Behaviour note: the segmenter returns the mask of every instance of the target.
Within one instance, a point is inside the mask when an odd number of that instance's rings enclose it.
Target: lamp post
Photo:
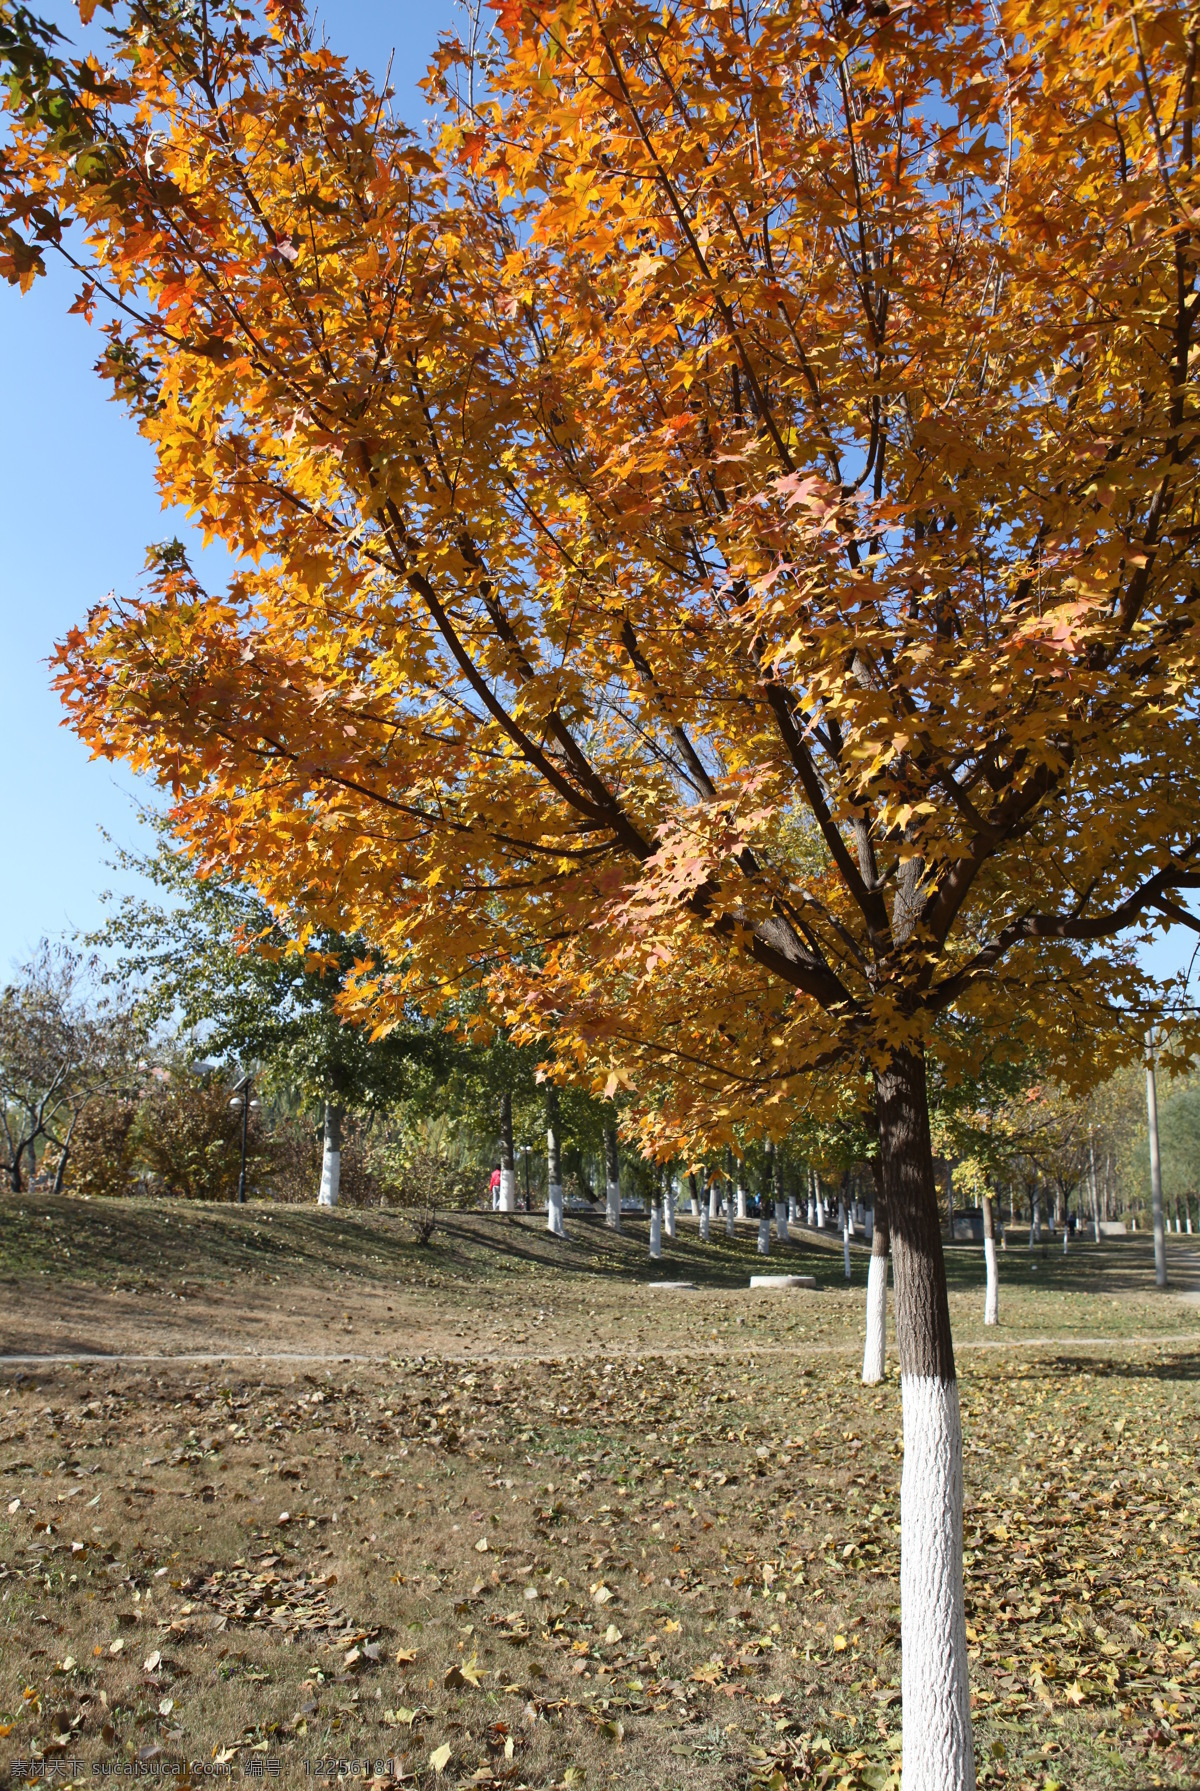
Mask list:
[[[252,1074],[248,1072],[234,1088],[234,1097],[230,1102],[231,1107],[241,1107],[242,1113],[240,1172],[236,1199],[238,1204],[244,1204],[246,1195],[246,1172],[249,1112],[252,1106],[257,1109],[260,1102],[251,1100],[251,1090]]]

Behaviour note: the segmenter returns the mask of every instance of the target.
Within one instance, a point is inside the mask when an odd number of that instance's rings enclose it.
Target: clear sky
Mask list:
[[[153,484],[151,454],[122,410],[107,401],[92,369],[101,340],[80,318],[65,315],[76,281],[53,269],[26,297],[0,283],[0,388],[6,395],[0,454],[0,760],[4,768],[4,816],[0,831],[0,979],[45,936],[94,927],[102,916],[100,892],[118,881],[109,872],[102,828],[124,845],[139,845],[138,803],[157,800],[122,768],[95,761],[63,726],[46,663],[56,640],[112,589],[127,595],[138,588],[147,544],[177,535],[193,545],[193,564],[204,563],[183,515],[162,513]],[[416,126],[426,114],[426,102],[416,87],[440,32],[462,17],[452,0],[339,0],[325,14],[330,45],[382,78],[391,54],[397,108]],[[1188,962],[1195,939],[1178,929],[1152,953],[1160,974]],[[43,0],[33,8],[70,34],[78,20],[63,0]]]
[[[182,514],[164,514],[154,486],[151,453],[121,409],[107,400],[92,368],[104,340],[80,318],[65,315],[78,281],[58,272],[49,256],[50,273],[25,296],[0,282],[0,389],[5,395],[0,448],[0,761],[4,771],[3,822],[0,826],[0,982],[42,937],[94,926],[102,916],[99,892],[113,884],[102,829],[127,846],[139,844],[138,805],[157,798],[121,767],[90,761],[85,748],[60,724],[61,710],[49,686],[47,661],[55,642],[111,590],[128,595],[138,588],[147,544],[176,536],[198,545]],[[383,79],[390,53],[397,108],[416,127],[428,111],[417,85],[440,33],[461,17],[452,0],[341,0],[324,10],[330,46]],[[78,17],[63,0],[34,0],[32,9],[78,39]],[[193,551],[193,562],[212,576],[212,563]]]

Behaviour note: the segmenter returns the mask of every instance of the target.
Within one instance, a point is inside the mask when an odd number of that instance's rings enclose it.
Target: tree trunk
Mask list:
[[[676,1193],[674,1180],[672,1176],[668,1181],[665,1193],[664,1216],[664,1231],[668,1240],[674,1240],[676,1235]]]
[[[868,1273],[866,1327],[863,1369],[863,1382],[867,1385],[877,1384],[884,1379],[886,1368],[886,1306],[889,1235],[885,1197],[877,1193]]]
[[[767,1192],[763,1191],[760,1201],[760,1211],[757,1238],[757,1253],[761,1256],[768,1257],[770,1250],[770,1210]]]
[[[985,1325],[998,1325],[998,1272],[994,1228],[994,1214],[990,1193],[984,1191],[982,1195],[984,1246],[986,1273],[985,1313],[984,1320]]]
[[[66,1169],[70,1156],[73,1133],[79,1116],[77,1110],[73,1113],[66,1137],[62,1145],[56,1168],[53,1189],[54,1194],[61,1195],[64,1187]]]
[[[839,1202],[839,1211],[838,1218],[843,1240],[844,1266],[844,1274],[847,1281],[852,1278],[850,1244],[850,1233],[849,1210],[846,1202],[843,1197]]]
[[[818,1229],[824,1229],[826,1225],[826,1211],[824,1197],[819,1175],[814,1171],[814,1178],[816,1189],[816,1223]]]
[[[549,1081],[546,1086],[547,1163],[547,1212],[546,1229],[558,1238],[564,1236],[563,1215],[563,1194],[561,1182],[561,1153],[558,1088]]]
[[[706,1186],[702,1180],[699,1193],[699,1236],[701,1241],[709,1241],[712,1206],[714,1197],[710,1187]]]
[[[903,1402],[904,1450],[901,1497],[901,1586],[904,1791],[974,1791],[975,1773],[970,1711],[962,1574],[963,1475],[961,1426],[936,1185],[931,1151],[924,1061],[920,1055],[900,1050],[875,1077],[883,1188],[890,1228],[895,1286],[896,1329]]]
[[[727,1182],[726,1211],[726,1237],[732,1239],[736,1237],[736,1199],[734,1185]]]
[[[324,1107],[324,1131],[322,1169],[318,1201],[320,1207],[332,1208],[338,1205],[340,1179],[341,1131],[344,1110],[327,1100]]]
[[[817,1226],[817,1204],[815,1178],[814,1172],[810,1169],[808,1180],[808,1197],[807,1222],[810,1228]]]
[[[1146,1075],[1147,1083],[1147,1107],[1156,1285],[1160,1288],[1167,1287],[1167,1271],[1163,1217],[1163,1195],[1158,1124],[1153,1032],[1147,1038],[1148,1051]]]
[[[1092,1203],[1094,1234],[1094,1242],[1098,1244],[1101,1240],[1100,1223],[1100,1210],[1095,1168],[1094,1139],[1089,1125],[1089,1160],[1090,1188]]]
[[[777,1148],[772,1143],[769,1147],[770,1179],[770,1194],[773,1200],[775,1217],[776,1239],[778,1243],[785,1244],[790,1241],[788,1228],[789,1220],[788,1208],[789,1202],[783,1185],[783,1173]],[[764,1202],[768,1196],[764,1192]]]
[[[619,1167],[618,1143],[615,1125],[605,1126],[604,1135],[606,1173],[606,1226],[620,1233],[621,1227]]]
[[[652,1260],[659,1260],[661,1256],[662,1224],[662,1196],[660,1187],[656,1185],[651,1192],[651,1206],[649,1236],[649,1254]]]
[[[699,1217],[700,1211],[699,1192],[697,1178],[694,1172],[689,1172],[688,1179],[689,1195],[692,1215]]]
[[[510,1090],[505,1089],[501,1097],[500,1116],[500,1192],[499,1211],[510,1214],[517,1210],[515,1161],[512,1120],[512,1099]]]

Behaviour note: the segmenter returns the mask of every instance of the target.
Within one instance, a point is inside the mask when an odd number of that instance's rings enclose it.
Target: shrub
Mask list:
[[[129,1097],[114,1096],[91,1101],[83,1106],[72,1131],[64,1185],[67,1191],[97,1197],[123,1196],[136,1188],[133,1132],[138,1110],[136,1101]]]
[[[242,1113],[230,1104],[229,1088],[222,1080],[178,1067],[156,1078],[140,1105],[132,1131],[132,1153],[136,1166],[145,1170],[160,1191],[189,1199],[235,1200],[240,1172]],[[251,1112],[247,1156],[247,1185],[255,1185],[266,1167],[262,1151],[260,1115]]]

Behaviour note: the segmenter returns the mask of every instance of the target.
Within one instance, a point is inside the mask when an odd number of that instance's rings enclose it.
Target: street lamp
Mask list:
[[[249,1112],[252,1107],[257,1110],[261,1104],[256,1100],[251,1100],[251,1088],[252,1074],[248,1072],[234,1088],[234,1097],[229,1103],[231,1107],[242,1107],[241,1153],[240,1172],[236,1199],[238,1204],[244,1204],[246,1195],[246,1172],[248,1125]]]

